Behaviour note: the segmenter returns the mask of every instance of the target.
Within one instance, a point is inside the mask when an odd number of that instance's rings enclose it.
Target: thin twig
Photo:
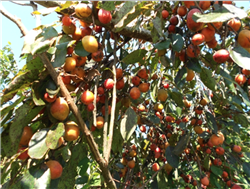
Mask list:
[[[118,60],[117,56],[116,55],[117,36],[117,35],[118,34],[114,33],[115,42],[114,43],[114,59],[112,67],[113,74],[114,86],[113,85],[112,99],[111,114],[110,118],[109,131],[109,135],[108,142],[107,151],[105,159],[108,161],[110,156],[111,147],[112,147],[113,136],[114,122],[115,118],[116,100],[116,64]]]

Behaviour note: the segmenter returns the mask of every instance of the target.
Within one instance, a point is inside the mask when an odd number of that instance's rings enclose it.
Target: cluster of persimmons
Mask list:
[[[222,132],[214,134],[208,129],[206,121],[201,117],[204,113],[203,109],[211,102],[206,98],[200,98],[198,103],[189,101],[185,97],[183,100],[186,109],[189,110],[193,103],[195,106],[195,117],[185,116],[178,118],[164,114],[164,103],[168,97],[169,83],[162,83],[156,95],[158,99],[156,103],[146,100],[133,108],[138,114],[138,123],[140,131],[146,134],[149,141],[148,149],[150,152],[152,161],[158,161],[166,162],[165,151],[170,145],[169,141],[172,135],[186,135],[179,125],[183,122],[191,126],[191,130],[197,139],[197,144],[195,148],[190,143],[180,155],[181,161],[199,161],[203,158],[204,154],[211,154],[210,164],[223,167],[223,173],[220,178],[226,182],[227,186],[235,189],[240,187],[234,183],[235,179],[232,175],[232,170],[223,163],[225,150],[222,146],[225,138]],[[195,34],[190,38],[190,43],[178,53],[176,53],[180,60],[184,62],[189,58],[194,58],[198,57],[200,53],[200,49],[199,45],[205,44],[210,48],[216,48],[217,42],[215,35],[222,27],[228,27],[228,30],[234,32],[238,35],[237,41],[242,48],[250,49],[250,43],[249,39],[250,31],[246,29],[242,29],[241,22],[235,18],[230,19],[226,24],[220,22],[204,24],[205,23],[196,23],[192,18],[193,14],[208,10],[211,6],[210,1],[200,1],[198,4],[200,8],[194,8],[198,5],[193,1],[183,1],[182,5],[176,6],[170,14],[167,10],[162,10],[162,18],[170,23],[168,26],[169,33],[176,33],[176,25],[180,22],[179,18],[185,18],[187,28]],[[158,74],[150,74],[150,71],[145,67],[141,67],[135,76],[124,76],[122,68],[116,68],[116,86],[112,73],[110,78],[103,80],[97,89],[97,94],[94,94],[93,89],[87,83],[82,89],[80,100],[91,113],[95,109],[94,104],[100,103],[102,108],[97,112],[100,112],[96,118],[96,125],[92,126],[91,130],[102,129],[104,125],[105,107],[105,92],[109,91],[116,87],[116,90],[122,90],[127,80],[131,80],[131,85],[127,95],[122,98],[121,102],[124,107],[131,107],[133,103],[131,101],[139,99],[142,93],[147,93],[150,89],[150,80],[157,80]],[[93,30],[97,33],[102,32],[102,27],[95,25],[91,28],[90,23],[86,23],[79,19],[81,27],[76,27],[75,20],[69,15],[65,15],[61,18],[62,24],[62,29],[65,34],[69,35],[78,43],[82,43],[84,49],[91,54],[92,61],[100,62],[104,59],[103,47],[97,40],[93,34]],[[61,70],[60,76],[65,85],[70,92],[75,90],[85,79],[86,74],[84,68],[88,58],[79,56],[74,53],[74,45],[67,48],[67,56]],[[57,95],[52,96],[45,92],[44,97],[45,102],[50,104],[50,112],[53,117],[59,121],[64,122],[70,113],[69,105],[64,98]],[[136,164],[135,158],[138,154],[138,148],[133,144],[122,153],[121,162],[125,168],[121,169],[121,177],[125,176],[128,169],[133,169]],[[58,140],[58,148],[66,141],[68,142],[76,140],[80,136],[80,131],[77,124],[71,120],[65,123],[65,135]],[[152,126],[148,126],[143,123],[141,113],[146,112],[148,108],[153,105],[156,116],[160,119],[160,123],[165,126],[165,130],[160,131]],[[24,129],[20,144],[19,152],[24,151],[17,157],[22,160],[29,158],[26,149],[33,134],[31,129],[28,125]],[[52,160],[45,162],[51,171],[51,178],[55,179],[60,177],[63,169],[59,162]],[[220,49],[213,54],[213,58],[216,63],[221,64],[230,61],[230,55],[227,49]],[[87,4],[79,3],[75,8],[75,13],[78,18],[88,17],[92,14],[92,10]],[[100,8],[98,11],[98,19],[103,24],[107,24],[111,22],[112,18],[111,12]],[[242,73],[240,73],[235,77],[235,81],[240,85],[244,85],[246,81],[250,82],[247,78],[250,74],[250,70],[242,69]],[[210,184],[209,180],[210,172],[201,167],[202,174],[199,181],[204,189]],[[197,186],[197,181],[190,175],[185,175],[183,172],[181,175],[185,182]],[[242,158],[241,147],[237,145],[231,145],[231,152],[236,154]],[[186,82],[192,81],[196,74],[192,69],[187,69]],[[173,172],[173,168],[168,162],[163,166],[168,175]],[[208,132],[210,136],[208,140],[201,139],[198,135],[204,132]],[[151,165],[154,172],[160,169],[159,163],[155,162]],[[167,50],[158,50],[157,52],[160,57],[165,54]],[[110,114],[111,110],[111,106],[109,106],[108,113]],[[222,3],[233,3],[231,1]]]

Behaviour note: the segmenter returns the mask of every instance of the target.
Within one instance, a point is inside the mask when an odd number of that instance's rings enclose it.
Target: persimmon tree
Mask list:
[[[31,6],[41,5],[46,9],[33,11],[32,15],[46,15],[55,11],[59,16],[49,25],[40,25],[29,32],[19,19],[13,17],[1,7],[1,13],[17,24],[25,38],[21,56],[26,59],[26,64],[3,90],[1,97],[1,130],[1,166],[2,170],[1,183],[3,188],[250,188],[250,163],[249,92],[250,58],[250,12],[236,7],[232,1],[217,2],[203,1],[179,1],[173,2],[155,1],[107,1],[79,2],[33,1]]]

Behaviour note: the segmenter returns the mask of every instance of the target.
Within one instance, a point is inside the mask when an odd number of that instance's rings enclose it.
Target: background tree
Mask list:
[[[42,25],[28,32],[19,20],[13,18],[1,9],[2,13],[18,25],[26,39],[22,51],[22,56],[26,56],[26,64],[5,89],[1,98],[1,104],[11,101],[18,94],[18,98],[10,105],[1,109],[2,141],[2,175],[1,180],[3,188],[172,188],[248,188],[250,172],[249,157],[249,95],[248,90],[250,70],[248,63],[250,59],[249,14],[234,6],[231,2],[188,1],[180,2],[122,2],[118,1],[104,2],[71,2],[35,1],[47,9],[32,12],[35,16],[56,11],[60,18],[50,25]],[[56,30],[57,26],[62,28],[61,33]]]

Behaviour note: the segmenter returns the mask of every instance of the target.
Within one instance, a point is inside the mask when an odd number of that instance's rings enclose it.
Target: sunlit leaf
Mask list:
[[[57,124],[55,129],[51,130],[48,131],[45,142],[46,142],[47,147],[49,147],[51,149],[56,149],[58,145],[59,138],[63,136],[65,130],[64,128],[64,124],[62,123],[58,123],[60,124]]]
[[[126,111],[124,116],[121,121],[120,130],[122,136],[125,141],[129,141],[128,140],[131,136],[135,130],[137,125],[137,116],[134,110],[130,107],[126,110]]]
[[[145,56],[147,52],[147,51],[143,49],[139,49],[137,50],[136,50],[129,54],[124,58],[123,57],[122,62],[126,63],[127,64],[133,64],[139,62],[141,62]]]
[[[250,53],[245,49],[240,46],[235,46],[237,47],[229,48],[229,50],[230,56],[237,65],[248,70],[250,70],[250,63],[249,65],[250,59]]]

